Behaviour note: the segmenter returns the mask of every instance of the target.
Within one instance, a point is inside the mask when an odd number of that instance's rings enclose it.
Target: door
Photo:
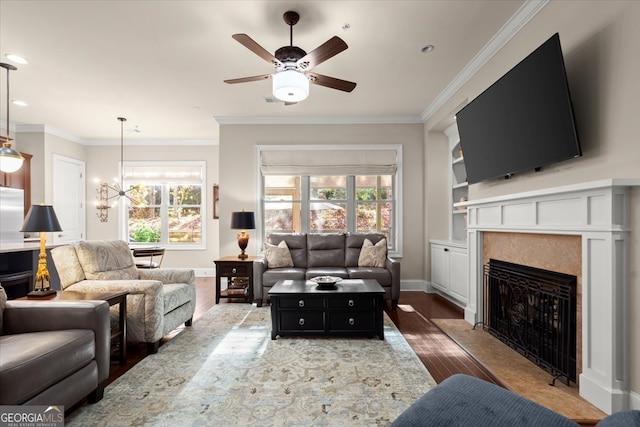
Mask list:
[[[85,227],[86,208],[85,203],[85,162],[59,155],[53,154],[53,203],[56,214],[63,231],[53,233],[53,244],[65,244],[84,239],[86,234]]]

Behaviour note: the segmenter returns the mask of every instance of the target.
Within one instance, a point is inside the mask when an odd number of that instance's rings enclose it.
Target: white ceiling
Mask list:
[[[216,117],[252,118],[351,117],[391,116],[420,121],[426,110],[509,20],[525,2],[521,0],[361,1],[180,1],[0,0],[0,61],[6,62],[5,53],[19,54],[30,61],[10,74],[10,96],[28,103],[28,107],[10,106],[11,125],[45,125],[69,134],[86,143],[119,139],[119,115],[128,118],[125,129],[139,128],[140,132],[127,132],[126,139],[187,139],[218,140],[219,128]],[[229,85],[222,80],[271,73],[275,69],[230,37],[235,33],[245,33],[270,52],[289,44],[289,28],[281,17],[286,10],[296,10],[301,17],[293,32],[293,43],[309,52],[335,35],[343,38],[350,48],[314,68],[315,72],[358,83],[351,94],[311,84],[310,98],[293,106],[265,102],[271,96],[271,80]],[[5,71],[1,70],[0,119],[6,119]],[[430,54],[421,53],[421,48],[430,43],[436,47]],[[348,22],[350,29],[341,29]]]

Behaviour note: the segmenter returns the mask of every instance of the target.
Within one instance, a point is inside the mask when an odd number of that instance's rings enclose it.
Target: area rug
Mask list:
[[[148,356],[106,388],[104,398],[96,404],[83,406],[69,415],[65,420],[66,426],[268,426],[386,426],[436,383],[390,319],[385,314],[384,329],[385,339],[358,337],[281,337],[271,341],[271,320],[269,307],[227,303],[214,306],[202,317],[162,346],[156,354]]]

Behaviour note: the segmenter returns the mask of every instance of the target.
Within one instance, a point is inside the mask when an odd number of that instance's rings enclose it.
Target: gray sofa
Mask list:
[[[8,301],[4,307],[0,295],[0,405],[63,405],[67,410],[86,397],[92,403],[102,399],[110,367],[110,330],[109,307],[106,301]],[[0,293],[5,293],[0,286]]]
[[[293,267],[269,268],[268,264],[264,257],[259,257],[254,263],[254,293],[258,306],[262,305],[263,300],[267,298],[269,289],[279,280],[307,280],[320,276],[334,276],[346,279],[374,279],[378,281],[385,291],[385,300],[391,300],[392,309],[396,309],[400,293],[400,262],[385,256],[384,267],[363,267],[358,265],[361,249],[366,238],[374,245],[386,236],[376,233],[335,233],[311,234],[301,233],[297,234],[271,233],[266,240],[268,244],[277,245],[282,241],[286,241],[293,263]]]
[[[580,427],[577,423],[551,410],[496,385],[477,378],[462,374],[457,374],[448,378],[429,391],[408,408],[392,423],[392,427],[412,427],[435,426],[464,427],[470,426],[481,427],[507,426],[514,427]],[[623,427],[640,426],[640,411],[623,411],[608,416],[598,423],[597,427]]]

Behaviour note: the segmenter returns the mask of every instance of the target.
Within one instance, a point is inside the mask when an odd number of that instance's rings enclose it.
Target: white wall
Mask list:
[[[638,136],[640,132],[639,110],[640,86],[638,75],[640,68],[640,57],[637,53],[640,42],[640,2],[628,1],[551,1],[499,52],[426,123],[427,130],[442,130],[442,123],[447,121],[460,103],[473,99],[554,33],[559,31],[583,152],[583,158],[570,160],[545,168],[540,173],[530,172],[519,174],[508,180],[495,180],[470,186],[469,192],[470,200],[608,178],[640,178]],[[631,361],[631,390],[640,391],[640,336],[635,332],[640,324],[640,312],[636,309],[640,304],[640,265],[637,261],[640,253],[640,206],[638,201],[640,190],[635,190],[632,206],[632,222],[631,251],[632,255],[630,280],[632,324]],[[426,169],[433,163],[444,159],[427,158]],[[431,181],[426,183],[427,189],[441,184]]]

